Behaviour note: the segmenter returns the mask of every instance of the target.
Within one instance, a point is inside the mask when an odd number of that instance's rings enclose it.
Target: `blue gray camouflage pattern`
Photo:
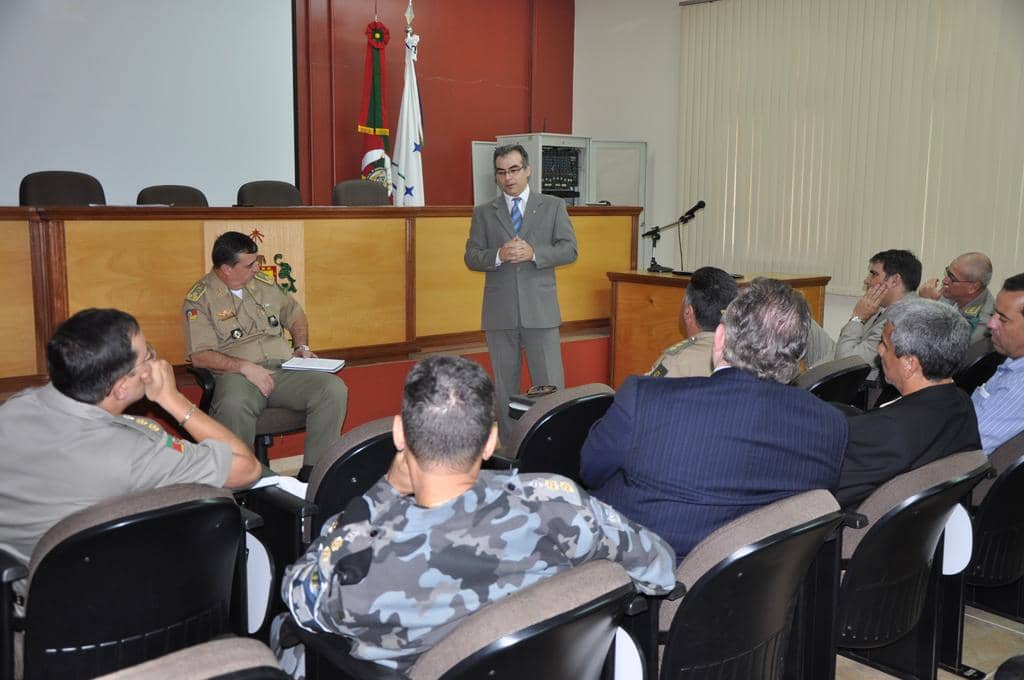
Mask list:
[[[325,631],[353,638],[352,655],[405,670],[419,655],[438,642],[466,615],[493,601],[567,569],[599,558],[620,562],[644,594],[667,594],[674,587],[674,552],[659,536],[622,516],[611,507],[581,491],[570,479],[555,475],[483,470],[472,489],[437,508],[418,507],[411,496],[402,497],[383,478],[363,497],[369,508],[369,520],[338,526],[339,515],[325,522],[323,531],[301,559],[285,571],[281,594],[298,624],[312,631]]]

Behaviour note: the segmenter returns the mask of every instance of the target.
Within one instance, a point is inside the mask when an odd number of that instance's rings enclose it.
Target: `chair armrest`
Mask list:
[[[23,629],[23,621],[14,617],[14,608],[15,598],[12,583],[28,576],[28,567],[6,551],[0,549],[0,678],[13,678],[14,672],[14,631]]]
[[[296,496],[276,486],[268,486],[248,491],[248,495],[261,503],[268,503],[275,508],[301,518],[310,517],[316,514],[318,509],[315,504],[305,499]]]
[[[23,563],[8,552],[0,549],[0,584],[9,584],[28,576],[28,567]]]
[[[214,374],[208,369],[188,365],[185,370],[195,377],[197,385],[201,388],[202,393],[199,405],[200,410],[208,414],[212,401],[216,380]]]
[[[339,677],[343,680],[402,680],[408,678],[404,674],[376,663],[353,658],[350,654],[351,641],[347,638],[339,635],[320,632],[314,633],[300,628],[290,616],[282,626],[282,641],[286,635],[297,639],[305,645],[307,670],[314,665],[331,667],[340,673],[314,673],[311,677]],[[307,678],[311,676],[307,671]]]
[[[502,456],[492,455],[490,458],[484,461],[482,466],[484,469],[495,470],[512,470],[516,465],[516,461]]]
[[[244,506],[239,506],[245,531],[251,531],[263,526],[264,522],[262,516]]]
[[[682,583],[677,581],[675,586],[671,592],[666,595],[664,599],[672,601],[677,600],[681,598],[686,594],[687,590],[686,586]]]
[[[868,525],[868,518],[863,514],[852,511],[845,511],[844,514],[843,526],[855,529],[861,529]]]

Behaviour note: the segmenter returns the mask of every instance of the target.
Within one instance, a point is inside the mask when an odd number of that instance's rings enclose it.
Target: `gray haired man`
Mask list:
[[[954,453],[980,449],[981,445],[975,411],[969,396],[953,383],[951,376],[965,355],[969,337],[969,323],[951,306],[924,299],[913,299],[894,308],[886,321],[877,351],[886,380],[900,391],[900,399],[849,419],[849,440],[836,496],[844,507],[856,505],[876,488],[895,476]]]
[[[398,452],[388,474],[342,514],[327,521],[321,535],[298,562],[285,571],[281,593],[297,623],[306,629],[350,636],[353,656],[403,670],[456,626],[461,619],[490,602],[570,568],[599,558],[620,562],[645,594],[667,593],[674,585],[672,550],[660,538],[583,492],[571,481],[561,476],[480,470],[496,446],[497,432],[493,424],[494,389],[481,366],[460,357],[434,356],[416,364],[406,380],[401,417],[395,417],[393,435]],[[280,651],[285,666],[290,652]]]

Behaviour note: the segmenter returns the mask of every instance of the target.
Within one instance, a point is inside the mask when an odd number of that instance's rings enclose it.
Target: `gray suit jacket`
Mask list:
[[[534,248],[535,261],[495,266],[497,254],[503,244],[516,236],[503,195],[474,209],[464,260],[471,270],[486,272],[482,314],[482,329],[487,330],[505,330],[517,328],[551,328],[560,326],[561,320],[556,290],[554,267],[574,262],[577,257],[577,242],[563,199],[531,191],[519,236]]]

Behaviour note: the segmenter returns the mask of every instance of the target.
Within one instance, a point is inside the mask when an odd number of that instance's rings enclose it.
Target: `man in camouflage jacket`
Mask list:
[[[571,480],[555,475],[480,470],[481,462],[493,452],[497,433],[492,421],[494,388],[481,366],[459,357],[437,356],[421,361],[412,370],[405,385],[402,415],[395,420],[394,437],[399,451],[387,476],[339,515],[326,522],[321,535],[283,577],[282,595],[296,621],[304,628],[351,636],[353,656],[403,670],[446,635],[465,616],[483,606],[562,571],[598,558],[619,562],[646,594],[666,594],[674,585],[674,556],[665,541],[579,489]]]

